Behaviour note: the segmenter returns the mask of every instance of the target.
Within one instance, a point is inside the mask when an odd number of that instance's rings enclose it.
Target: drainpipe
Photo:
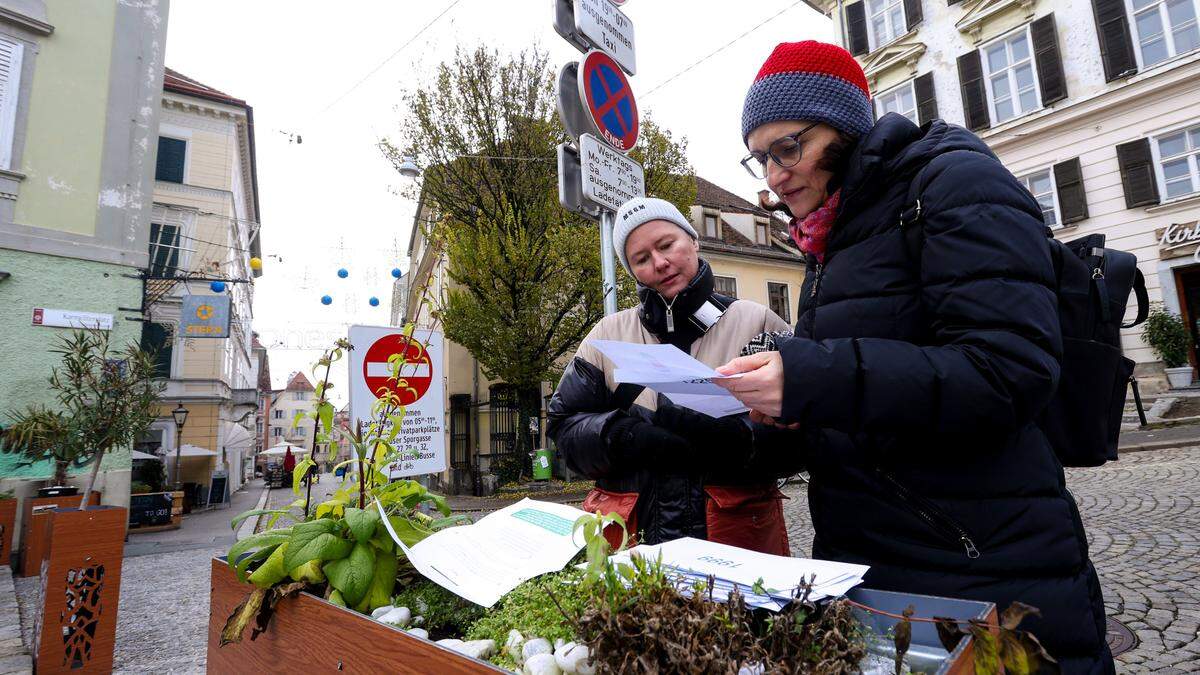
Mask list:
[[[843,0],[837,0],[836,6],[838,14],[838,22],[842,46],[848,50],[849,50],[847,31],[843,7]]]

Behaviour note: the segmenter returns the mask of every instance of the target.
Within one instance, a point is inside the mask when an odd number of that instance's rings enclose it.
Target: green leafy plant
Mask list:
[[[1182,367],[1188,364],[1188,354],[1191,343],[1191,336],[1185,324],[1179,316],[1168,311],[1162,305],[1154,306],[1148,316],[1143,333],[1145,339],[1155,353],[1168,368]]]
[[[112,348],[108,332],[88,329],[61,335],[50,352],[61,355],[60,365],[53,369],[48,382],[56,400],[56,406],[35,405],[8,413],[12,423],[0,431],[0,451],[21,455],[27,464],[51,460],[54,465],[53,481],[58,485],[66,484],[68,468],[92,465],[79,507],[84,509],[104,455],[114,448],[129,446],[155,419],[156,399],[163,385],[155,380],[154,356],[131,344],[120,350]]]
[[[424,619],[422,626],[429,631],[431,639],[465,636],[474,624],[486,614],[486,610],[478,605],[464,599],[430,581],[421,580],[404,586],[392,599],[391,605],[398,607],[409,607],[415,615],[421,615]]]
[[[240,580],[252,583],[256,587],[228,619],[222,634],[222,644],[239,641],[253,614],[246,607],[272,608],[283,596],[278,590],[296,583],[306,584],[331,602],[366,613],[391,602],[402,555],[391,534],[410,547],[439,529],[463,522],[465,517],[452,516],[445,499],[412,480],[390,481],[385,468],[402,458],[403,452],[392,448],[406,412],[397,395],[385,387],[372,410],[373,420],[349,433],[355,457],[338,465],[348,469],[340,486],[323,502],[312,504],[310,483],[306,492],[301,478],[315,463],[312,454],[297,464],[292,489],[297,498],[287,508],[251,510],[238,515],[230,524],[235,528],[245,518],[266,514],[268,529],[286,514],[297,524],[287,528],[270,529],[238,541],[229,550],[226,560]],[[311,414],[317,423],[314,444],[336,441],[332,420],[332,406],[327,399],[329,369],[352,345],[341,339],[315,365],[326,370]],[[401,374],[406,361],[401,353],[389,358],[390,376],[400,390],[407,386]],[[402,333],[411,338],[413,325],[405,326]],[[266,626],[260,616],[259,628]],[[438,518],[425,512],[436,511]]]
[[[152,489],[150,485],[145,483],[135,481],[131,483],[130,490],[131,494],[144,494],[152,492]]]

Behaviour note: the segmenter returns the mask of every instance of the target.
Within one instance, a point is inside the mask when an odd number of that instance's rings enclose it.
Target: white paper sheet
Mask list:
[[[384,517],[390,534],[422,575],[465,599],[485,607],[491,607],[504,595],[526,580],[545,573],[561,570],[585,544],[580,536],[576,542],[572,536],[573,524],[586,512],[567,505],[525,499],[486,516],[472,525],[447,528],[435,533],[411,547],[404,545]],[[382,506],[376,501],[377,508],[383,513]]]
[[[675,404],[714,417],[738,414],[749,410],[727,391],[713,383],[712,380],[737,378],[742,375],[725,376],[672,345],[662,344],[642,344],[603,340],[591,340],[592,344],[614,363],[613,377],[616,382],[638,384],[663,394]]]
[[[770,555],[714,542],[692,538],[683,538],[653,546],[642,545],[615,555],[614,561],[628,561],[629,555],[641,555],[652,560],[661,556],[664,565],[687,577],[702,581],[710,575],[716,578],[713,598],[723,600],[735,585],[751,605],[777,610],[789,602],[800,583],[813,577],[810,599],[814,601],[829,597],[838,597],[861,582],[870,567],[840,562]],[[766,596],[755,594],[751,589],[761,580]]]

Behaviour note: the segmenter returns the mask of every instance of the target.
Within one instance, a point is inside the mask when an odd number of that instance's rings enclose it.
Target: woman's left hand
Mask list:
[[[724,375],[746,373],[741,378],[719,379],[712,381],[731,392],[735,398],[751,409],[772,418],[781,416],[784,374],[780,352],[771,351],[754,354],[737,358],[718,368],[718,372]]]

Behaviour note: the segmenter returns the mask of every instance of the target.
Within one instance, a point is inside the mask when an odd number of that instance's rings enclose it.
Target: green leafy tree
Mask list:
[[[53,478],[56,484],[66,484],[68,468],[93,463],[81,505],[83,509],[92,488],[104,454],[113,448],[129,446],[155,419],[156,400],[162,385],[154,381],[155,365],[153,356],[132,344],[118,350],[112,348],[108,332],[96,330],[78,330],[60,337],[52,352],[61,355],[61,364],[52,371],[49,383],[58,405],[54,407],[35,405],[8,413],[12,423],[0,431],[0,451],[21,455],[29,463],[51,460],[54,464]]]
[[[381,151],[398,168],[409,157],[425,168],[421,187],[411,191],[435,217],[427,227],[427,238],[447,256],[451,285],[445,297],[432,299],[448,338],[466,347],[478,360],[486,375],[517,387],[522,431],[540,411],[539,384],[555,378],[561,364],[603,314],[598,228],[593,222],[563,209],[558,202],[556,147],[567,138],[556,111],[555,75],[547,52],[534,49],[507,56],[481,46],[471,51],[460,49],[452,60],[439,65],[431,81],[404,97],[410,114],[402,123],[399,139],[380,141]],[[694,175],[686,159],[686,144],[643,116],[641,140],[631,156],[644,167],[647,194],[667,199],[687,212],[695,197]],[[634,284],[622,270],[619,297],[625,307],[635,303]],[[528,453],[532,439],[525,433],[518,433],[518,451]]]
[[[1147,319],[1144,330],[1144,336],[1151,347],[1168,368],[1182,367],[1188,364],[1188,352],[1192,341],[1187,326],[1180,317],[1161,306],[1157,306],[1152,309]]]

